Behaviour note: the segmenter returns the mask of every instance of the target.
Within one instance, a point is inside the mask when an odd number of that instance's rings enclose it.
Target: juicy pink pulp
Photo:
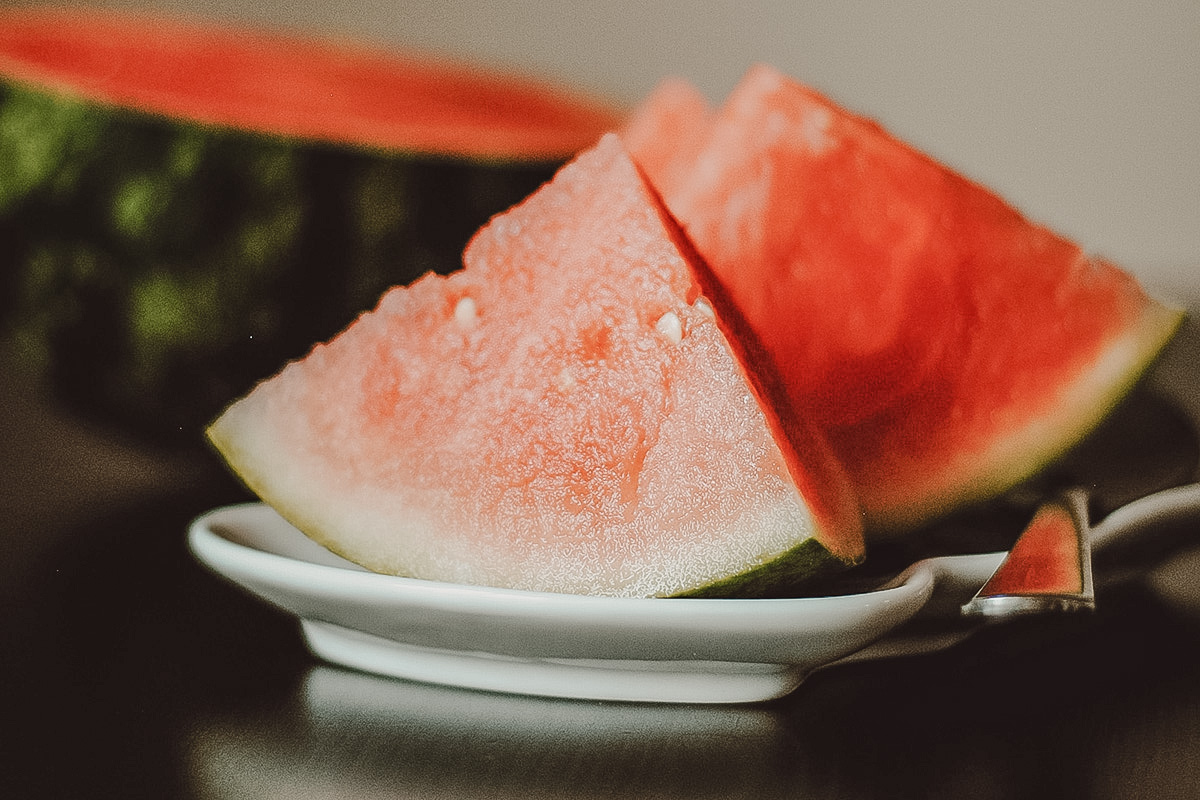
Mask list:
[[[671,594],[768,562],[811,535],[847,561],[862,555],[857,509],[819,440],[796,436],[780,445],[777,434],[798,431],[796,421],[776,419],[771,404],[761,405],[752,370],[738,362],[701,292],[705,278],[688,263],[670,223],[615,137],[606,137],[518,207],[494,219],[467,247],[464,270],[447,277],[431,276],[387,293],[376,310],[233,405],[209,432],[246,483],[313,537],[372,569],[435,579],[584,593]]]
[[[649,98],[626,128],[633,152],[774,361],[791,405],[822,428],[846,468],[873,527],[908,526],[966,499],[986,495],[1031,472],[1097,421],[1172,330],[1179,316],[1154,305],[1131,277],[1105,261],[1089,258],[1074,244],[1030,222],[996,196],[896,140],[874,123],[848,113],[815,92],[764,66],[751,70],[718,111],[706,113],[677,86],[668,85]],[[654,147],[665,139],[685,142],[675,153]],[[679,131],[680,108],[692,109]]]
[[[1011,594],[1078,594],[1084,591],[1083,561],[1080,551],[1079,532],[1068,510],[1052,503],[1040,509],[1013,548],[1001,568],[987,583],[980,592],[986,595]]]
[[[604,104],[520,77],[430,58],[206,23],[178,21],[139,14],[79,10],[9,9],[0,14],[0,76],[152,113],[267,133],[426,153],[486,158],[559,159],[576,153],[618,123],[620,115]]]

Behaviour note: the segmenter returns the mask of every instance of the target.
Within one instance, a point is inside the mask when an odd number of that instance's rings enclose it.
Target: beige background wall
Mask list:
[[[633,103],[668,72],[685,76],[718,101],[752,61],[764,60],[823,90],[852,109],[871,116],[976,179],[992,185],[1030,215],[1080,240],[1086,247],[1118,259],[1156,284],[1200,286],[1200,0],[1007,0],[1003,2],[968,0],[746,0],[726,3],[673,0],[613,0],[607,3],[542,0],[294,0],[118,0],[107,5],[156,7],[304,29],[450,53],[567,81]]]

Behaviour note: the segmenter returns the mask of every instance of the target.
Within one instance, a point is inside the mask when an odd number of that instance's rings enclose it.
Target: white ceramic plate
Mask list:
[[[920,560],[886,588],[861,594],[776,600],[620,599],[475,587],[377,575],[327,552],[262,503],[213,510],[192,523],[187,539],[195,556],[213,571],[298,617],[309,647],[323,660],[368,672],[447,685],[544,696],[682,703],[743,703],[783,696],[817,668],[850,658],[886,657],[937,648],[960,640],[966,629],[959,623],[921,639],[893,634],[918,614],[951,620],[1003,561],[1003,552]],[[1200,487],[1190,486],[1156,494],[1125,507],[1092,531],[1096,550],[1172,516],[1200,517]]]
[[[913,568],[893,588],[849,596],[790,599],[624,599],[505,590],[393,577],[368,572],[317,545],[263,504],[221,507],[195,520],[189,532],[190,547],[204,564],[258,596],[299,617],[306,640],[315,654],[331,662],[381,674],[479,689],[563,697],[676,702],[748,702],[780,696],[792,690],[811,670],[858,652],[915,615],[930,602],[935,586],[958,583],[967,600],[999,564],[1002,554],[943,559]]]
[[[320,547],[263,504],[247,504],[216,509],[193,521],[188,541],[195,556],[215,572],[299,618],[306,641],[316,656],[333,663],[388,676],[477,689],[559,697],[660,702],[754,702],[790,693],[812,670],[841,660],[885,657],[943,647],[963,637],[962,623],[921,639],[893,634],[917,615],[953,618],[1004,559],[1003,553],[945,557],[917,562],[887,588],[859,594],[798,599],[624,599],[518,591],[399,578],[369,572]],[[1160,493],[1121,509],[1092,532],[1096,550],[1151,524],[1182,515],[1200,516],[1200,488],[1190,486]]]

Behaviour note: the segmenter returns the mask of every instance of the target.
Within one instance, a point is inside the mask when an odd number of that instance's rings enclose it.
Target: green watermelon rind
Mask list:
[[[234,475],[246,488],[314,542],[340,557],[378,573],[416,579],[422,578],[397,562],[382,563],[377,552],[353,548],[351,538],[326,529],[322,520],[303,511],[315,507],[309,490],[299,497],[267,470],[269,460],[256,457],[264,444],[254,441],[261,429],[248,423],[239,409],[244,401],[237,401],[226,410],[205,429],[207,440]],[[682,589],[661,591],[657,596],[665,598],[734,598],[777,597],[799,592],[862,562],[862,554],[852,558],[834,553],[821,541],[822,527],[818,520],[809,518],[810,535],[783,552],[762,552],[738,564],[726,563],[730,571],[717,579],[696,574],[675,584],[692,584]],[[755,529],[755,517],[746,521],[746,529]]]
[[[391,285],[408,282],[428,271],[453,272],[468,238],[492,216],[525,198],[575,152],[620,119],[619,107],[564,87],[469,64],[247,27],[109,10],[30,8],[5,11],[0,26],[0,260],[0,332],[25,367],[47,375],[70,405],[157,441],[195,444],[196,430],[259,377],[335,333]],[[134,49],[148,45],[167,54],[178,36],[181,49],[237,65],[260,55],[284,87],[274,109],[248,114],[235,102],[227,107],[217,79],[211,96],[204,82],[179,87],[140,86],[137,57],[112,56],[113,32],[127,30]],[[291,58],[301,82],[309,54],[347,69],[318,76],[320,92],[343,80],[363,80],[345,92],[367,114],[341,122],[326,114],[313,126],[292,111],[306,96],[289,71]],[[414,85],[414,97],[452,97],[423,118],[417,100],[397,98],[403,124],[391,128],[385,99],[371,100],[371,69]],[[510,91],[533,108],[531,123],[505,111]],[[65,53],[62,64],[42,63],[30,52]],[[455,95],[442,90],[443,77],[454,83]],[[499,122],[483,112],[501,106]]]
[[[809,585],[861,563],[861,559],[848,559],[831,552],[818,538],[818,531],[785,552],[777,554],[765,554],[738,571],[716,580],[703,579],[693,587],[658,595],[669,598],[750,598],[786,595],[789,591]],[[331,552],[351,562],[380,573],[418,579],[394,564],[381,565],[372,552],[362,552],[346,546],[338,537],[325,531],[320,522],[296,511],[305,504],[293,502],[274,491],[275,481],[253,469],[256,459],[249,457],[245,437],[237,432],[240,427],[228,410],[206,429],[207,438],[241,483],[310,539]]]
[[[867,530],[876,537],[906,533],[958,510],[998,497],[1037,477],[1096,430],[1153,369],[1185,319],[1185,311],[1148,299],[1137,324],[1109,343],[1065,392],[1068,398],[1058,404],[1054,412],[1035,419],[1020,432],[999,436],[995,439],[1009,454],[963,454],[964,464],[984,459],[991,465],[968,480],[955,483],[945,482],[943,491],[909,502],[894,502],[884,509],[866,508],[864,514]]]
[[[860,561],[849,561],[833,553],[814,536],[799,543],[789,551],[739,573],[671,596],[683,598],[750,598],[783,596],[792,588],[813,585],[822,579],[856,565]]]
[[[491,216],[519,201],[552,175],[559,162],[436,157],[284,138],[166,118],[0,80],[0,163],[24,165],[19,176],[0,187],[0,230],[7,244],[0,256],[0,323],[28,367],[48,373],[68,401],[140,433],[189,437],[226,403],[247,390],[255,379],[336,332],[391,285],[409,282],[427,271],[452,272],[470,235]]]

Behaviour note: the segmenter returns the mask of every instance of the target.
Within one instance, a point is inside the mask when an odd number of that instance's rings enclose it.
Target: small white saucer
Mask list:
[[[306,642],[315,655],[332,663],[386,676],[474,689],[567,698],[680,703],[733,703],[769,700],[789,693],[812,671],[841,660],[886,657],[940,648],[958,641],[969,629],[958,623],[951,633],[921,640],[887,636],[917,615],[953,618],[1003,561],[1004,553],[938,557],[916,563],[885,588],[858,594],[792,599],[630,599],[531,592],[436,582],[374,574],[323,549],[262,503],[219,508],[195,519],[187,535],[192,552],[206,566],[252,593],[298,617]],[[1166,516],[1200,515],[1200,488],[1194,485],[1148,497],[1116,512],[1093,530],[1093,548],[1101,549]]]
[[[332,663],[390,676],[477,689],[561,697],[654,702],[752,702],[790,693],[810,671],[861,650],[915,615],[930,600],[939,571],[934,565],[912,570],[893,588],[856,595],[794,599],[629,599],[542,593],[443,583],[373,574],[323,549],[262,503],[219,508],[193,521],[188,540],[194,555],[210,569],[299,618],[308,645],[316,655]],[[1002,553],[964,559],[959,570],[976,590],[1000,561]]]

